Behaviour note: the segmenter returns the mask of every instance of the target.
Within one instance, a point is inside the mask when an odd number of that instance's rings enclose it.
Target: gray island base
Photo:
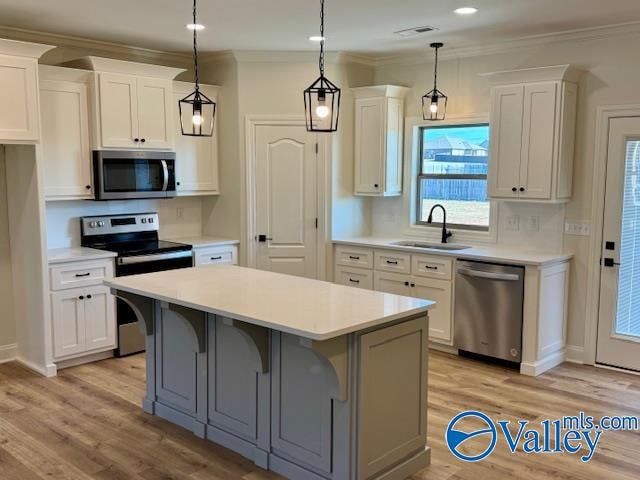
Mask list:
[[[323,282],[228,266],[217,266],[117,278],[106,282],[117,296],[132,306],[146,335],[147,385],[143,411],[163,418],[246,457],[262,467],[296,480],[386,480],[403,479],[429,465],[430,455],[427,439],[427,367],[428,309],[434,306],[431,302],[375,292],[368,292]],[[253,302],[271,300],[272,304],[257,308]],[[289,309],[279,303],[288,297]],[[308,302],[308,311],[299,307]],[[333,313],[333,319],[321,319]],[[297,283],[297,291],[289,291]]]

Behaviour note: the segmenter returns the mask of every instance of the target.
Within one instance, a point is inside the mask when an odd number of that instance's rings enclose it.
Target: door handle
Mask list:
[[[168,187],[169,177],[168,165],[166,160],[161,160],[161,163],[163,171],[163,182],[162,191],[167,191]]]
[[[613,267],[621,265],[619,262],[615,262],[613,258],[604,258],[602,262],[602,264],[604,267],[613,268]]]
[[[273,240],[273,238],[269,237],[265,234],[260,234],[255,237],[255,238],[257,241],[262,243]]]
[[[518,281],[521,277],[517,274],[506,274],[487,272],[482,271],[460,268],[456,271],[460,274],[472,277],[479,278],[494,280],[503,281]]]

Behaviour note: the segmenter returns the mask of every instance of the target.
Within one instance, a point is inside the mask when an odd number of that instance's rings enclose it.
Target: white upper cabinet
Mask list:
[[[95,72],[92,81],[92,141],[94,149],[131,149],[170,150],[174,148],[174,123],[173,90],[172,81],[183,69],[115,60],[97,57],[84,57],[65,64],[65,66],[89,69]]]
[[[218,124],[220,112],[217,108],[214,124],[214,131],[212,137],[201,137],[183,136],[181,131],[178,105],[178,101],[192,92],[194,87],[193,83],[179,82],[174,82],[173,98],[172,107],[175,113],[175,141],[177,190],[179,196],[194,195],[219,195],[218,144]],[[218,87],[206,85],[201,85],[201,90],[204,94],[215,102],[217,102]],[[191,120],[191,113],[184,111],[183,116],[183,121],[189,124]]]
[[[493,85],[491,91],[491,134],[489,180],[489,195],[493,198],[530,201],[563,202],[570,200],[572,183],[572,170],[574,151],[578,72],[567,65],[493,73],[484,75]]]
[[[86,71],[46,66],[40,66],[41,138],[44,170],[45,196],[47,200],[89,199],[93,197],[91,183],[91,154],[89,138],[88,83],[91,73]]]
[[[9,40],[0,39],[0,106],[0,143],[34,143],[40,140],[39,124],[38,79],[38,58],[48,50],[55,47]]]
[[[380,86],[353,88],[355,99],[355,160],[354,191],[355,195],[378,196],[396,196],[402,193],[403,140],[404,118],[404,98],[408,88],[387,85]]]
[[[170,80],[151,78],[144,78],[127,75],[107,73],[98,73],[100,116],[99,120],[101,144],[101,148],[126,148],[173,149],[173,114],[171,100],[172,85]]]

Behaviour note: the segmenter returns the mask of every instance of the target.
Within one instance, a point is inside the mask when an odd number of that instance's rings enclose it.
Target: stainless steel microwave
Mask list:
[[[102,150],[93,152],[93,171],[95,199],[100,200],[159,198],[168,198],[176,196],[175,162],[175,153],[171,152],[137,151],[109,151]]]

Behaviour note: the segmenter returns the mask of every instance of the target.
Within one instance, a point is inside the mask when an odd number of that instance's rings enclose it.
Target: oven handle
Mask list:
[[[169,176],[167,161],[163,159],[164,160],[161,160],[163,171],[164,180],[162,190],[166,192],[168,188]]]
[[[472,277],[503,281],[516,281],[520,280],[520,276],[517,274],[510,274],[494,273],[463,268],[458,268],[457,271],[460,274]]]
[[[192,251],[180,251],[176,252],[172,252],[166,253],[145,255],[126,257],[121,257],[117,259],[117,265],[127,265],[145,263],[149,262],[167,260],[185,258],[192,257]]]

